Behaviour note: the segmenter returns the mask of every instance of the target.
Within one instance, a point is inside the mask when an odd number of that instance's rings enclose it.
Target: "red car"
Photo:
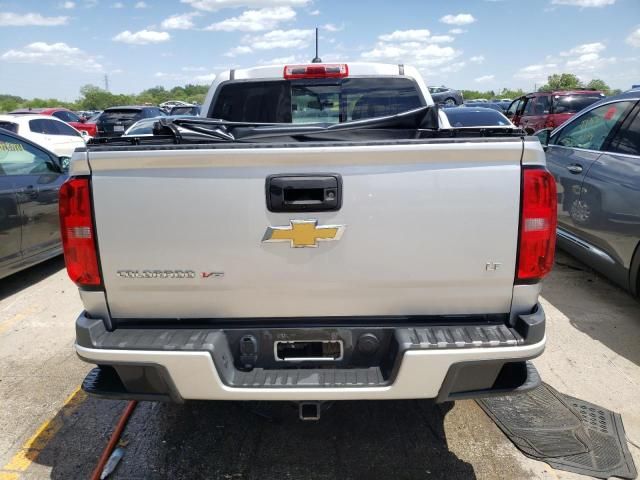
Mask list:
[[[29,109],[20,109],[9,113],[12,114],[28,114],[51,115],[67,123],[79,131],[86,131],[90,137],[95,137],[97,134],[97,127],[95,123],[90,123],[85,120],[70,110],[63,108],[33,108]]]
[[[556,128],[582,109],[605,97],[603,92],[591,90],[574,90],[570,91],[538,92],[528,94],[513,101],[505,114],[515,125],[520,127],[530,134],[545,128]]]

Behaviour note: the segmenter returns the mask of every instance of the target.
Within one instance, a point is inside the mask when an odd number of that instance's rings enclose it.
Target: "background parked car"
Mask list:
[[[192,105],[190,103],[178,100],[170,100],[159,104],[159,108],[163,110],[168,113],[173,107],[178,106],[188,106]]]
[[[97,120],[97,126],[98,136],[113,137],[123,135],[128,128],[139,120],[153,117],[164,116],[165,112],[158,107],[138,106],[119,106],[105,109],[100,115]]]
[[[507,110],[499,103],[489,102],[479,102],[471,103],[467,102],[460,107],[472,108],[476,108],[478,107],[492,109],[503,113]]]
[[[0,128],[0,238],[0,278],[62,253],[59,232],[58,195],[60,185],[68,178],[63,168],[63,160],[53,153],[20,136]]]
[[[446,115],[450,125],[455,128],[474,127],[495,127],[512,129],[516,128],[506,116],[498,110],[487,108],[483,105],[482,107],[471,106],[443,108],[443,111]]]
[[[5,115],[0,115],[0,128],[10,131],[28,139],[40,146],[55,153],[56,155],[70,157],[75,149],[86,145],[85,140],[88,136],[86,132],[81,133],[66,123],[52,116],[15,114],[9,114]]]
[[[571,117],[586,107],[604,98],[604,93],[592,90],[576,90],[572,91],[538,92],[528,94],[513,101],[507,110],[506,114],[514,124],[521,127],[530,134],[542,129],[558,127]]]
[[[103,112],[104,111],[97,111],[91,115],[87,120],[88,121],[86,122],[98,124],[97,123],[98,119]],[[97,132],[97,125],[96,126],[96,134]]]
[[[543,144],[547,144],[547,165],[557,182],[558,200],[558,242],[561,247],[635,294],[640,294],[640,91],[633,91],[603,100],[588,107],[565,124],[551,133],[550,128],[538,133]]]
[[[488,102],[492,104],[498,105],[500,106],[502,110],[506,112],[512,102],[512,100],[508,99],[493,99]]]
[[[430,86],[428,89],[433,99],[436,104],[441,104],[447,106],[452,106],[461,105],[464,101],[462,93],[460,91],[443,86],[438,87],[434,86]]]
[[[200,115],[201,107],[198,105],[185,105],[183,106],[175,106],[170,109],[169,114],[173,116],[178,115],[191,115],[195,116]]]
[[[79,131],[86,131],[90,137],[96,136],[96,123],[89,122],[72,111],[64,108],[37,108],[35,109],[23,109],[15,110],[9,113],[16,115],[21,114],[28,114],[51,115],[67,123]]]

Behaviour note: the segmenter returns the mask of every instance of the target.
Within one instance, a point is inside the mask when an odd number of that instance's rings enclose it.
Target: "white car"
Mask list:
[[[38,115],[8,115],[0,115],[0,128],[14,132],[24,137],[49,150],[59,156],[71,157],[75,149],[79,147],[85,147],[89,135],[83,134],[66,123],[52,116]]]

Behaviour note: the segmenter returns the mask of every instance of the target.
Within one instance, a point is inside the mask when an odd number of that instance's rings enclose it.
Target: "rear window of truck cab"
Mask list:
[[[335,123],[397,114],[423,106],[424,102],[414,81],[407,78],[376,78],[315,79],[293,80],[247,81],[225,82],[218,90],[210,117],[239,122],[289,123]]]

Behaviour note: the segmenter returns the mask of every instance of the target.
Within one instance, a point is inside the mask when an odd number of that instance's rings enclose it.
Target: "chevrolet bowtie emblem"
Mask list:
[[[339,240],[346,226],[336,225],[318,226],[317,220],[291,220],[289,226],[277,227],[268,227],[262,239],[262,243],[279,242],[290,242],[291,248],[314,248],[318,247],[318,241],[328,241]]]

